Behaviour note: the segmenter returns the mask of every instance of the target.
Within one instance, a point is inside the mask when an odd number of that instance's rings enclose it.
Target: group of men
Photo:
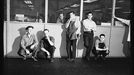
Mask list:
[[[90,52],[92,51],[94,54],[96,60],[99,56],[100,57],[104,59],[105,59],[106,55],[110,54],[109,53],[109,50],[105,40],[105,34],[100,34],[98,39],[95,42],[95,46],[94,43],[94,33],[96,30],[96,23],[92,20],[93,14],[90,12],[89,11],[86,15],[86,19],[83,20],[81,24],[81,22],[78,16],[76,16],[74,11],[70,11],[72,12],[69,12],[69,17],[66,23],[65,22],[66,34],[66,48],[68,57],[68,61],[72,62],[73,61],[75,60],[76,56],[76,50],[78,39],[79,39],[81,34],[83,34],[84,47],[86,48],[86,53],[84,58],[89,61],[90,59]],[[48,29],[44,29],[44,36],[38,43],[36,36],[32,34],[33,26],[29,26],[27,27],[26,28],[26,34],[22,37],[21,42],[21,46],[18,53],[19,53],[19,55],[23,56],[23,58],[25,61],[27,57],[30,56],[35,60],[33,61],[37,61],[36,57],[41,57],[41,56],[46,58],[50,58],[50,62],[53,62],[54,52],[56,48],[54,42],[55,41],[54,37],[53,37],[49,35],[49,31]],[[82,28],[82,32],[81,30]]]
[[[49,35],[49,31],[48,29],[44,29],[43,33],[44,31],[44,36],[40,41],[39,43],[36,36],[35,38],[35,34],[34,36],[33,31],[34,27],[33,26],[29,26],[25,28],[26,32],[26,34],[22,37],[21,41],[21,45],[19,50],[18,53],[19,55],[23,57],[23,58],[25,61],[27,57],[31,57],[35,60],[33,61],[37,61],[37,59],[35,58],[39,57],[44,58],[48,58],[48,57],[50,58],[50,62],[54,62],[53,61],[54,52],[56,48],[54,45],[54,41],[55,39],[51,36]]]
[[[86,53],[84,57],[85,59],[89,61],[90,59],[90,54],[92,50],[95,55],[96,59],[101,56],[103,58],[105,58],[106,55],[108,55],[108,46],[106,44],[105,38],[105,34],[100,34],[100,37],[98,41],[96,41],[95,46],[95,50],[94,47],[94,33],[96,30],[96,24],[92,19],[93,15],[92,12],[88,12],[86,15],[86,19],[83,20],[81,24],[81,22],[78,16],[75,15],[75,12],[71,11],[70,13],[69,11],[69,18],[65,24],[66,32],[66,41],[67,43],[66,48],[68,56],[68,60],[70,61],[74,61],[76,56],[76,48],[79,37],[80,39],[81,31],[83,35],[84,46],[86,49]],[[104,44],[103,45],[103,46],[100,47],[100,43]],[[94,52],[93,50],[94,48]],[[82,31],[81,30],[82,28]]]

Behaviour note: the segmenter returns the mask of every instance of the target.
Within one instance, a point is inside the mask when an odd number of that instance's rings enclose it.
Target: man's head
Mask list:
[[[60,13],[59,16],[62,20],[64,17],[63,13]]]
[[[71,11],[69,12],[70,18],[74,18],[75,16],[75,12],[73,11]]]
[[[99,36],[101,41],[104,41],[105,39],[105,34],[100,34],[100,36]]]
[[[33,29],[35,28],[32,26],[28,26],[24,29],[30,34],[31,34]]]
[[[88,19],[92,19],[93,15],[92,12],[89,12],[86,14]]]
[[[49,35],[49,30],[48,29],[44,29],[44,31],[43,31],[46,37],[47,36]]]

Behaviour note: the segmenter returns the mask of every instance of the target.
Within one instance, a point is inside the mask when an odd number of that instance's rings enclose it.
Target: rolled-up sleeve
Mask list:
[[[24,36],[23,36],[21,40],[21,47],[24,49],[26,49]]]
[[[33,36],[34,44],[37,45],[38,45],[38,41],[36,36],[34,34]]]

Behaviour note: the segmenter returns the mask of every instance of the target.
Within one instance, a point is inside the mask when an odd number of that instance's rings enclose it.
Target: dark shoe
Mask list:
[[[106,60],[105,57],[102,57],[102,60]]]
[[[26,60],[26,57],[24,57],[23,60]]]
[[[76,59],[71,59],[71,62],[74,62],[75,60]]]
[[[95,57],[95,61],[96,60],[99,58]]]
[[[55,61],[52,59],[50,59],[51,64],[53,62]]]
[[[67,59],[70,63],[71,59],[70,58]]]
[[[86,56],[85,59],[85,60],[89,61],[90,59],[90,58]]]
[[[26,60],[26,56],[23,56],[23,60]]]
[[[34,61],[39,61],[34,57],[32,55],[32,57]]]

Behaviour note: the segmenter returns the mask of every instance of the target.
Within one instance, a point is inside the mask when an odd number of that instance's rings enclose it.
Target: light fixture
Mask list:
[[[82,2],[87,3],[91,3],[96,1],[98,0],[85,0]]]
[[[130,12],[122,12],[125,13],[130,14]]]
[[[69,7],[77,7],[81,5],[78,4],[73,4],[73,5]]]
[[[65,7],[64,9],[69,9],[69,7]]]
[[[32,5],[27,5],[32,8],[33,7],[35,6]]]
[[[30,0],[25,0],[23,1],[27,4],[32,4],[32,1]]]
[[[117,1],[120,3],[125,2],[122,0]]]
[[[93,10],[96,11],[102,11],[98,9],[99,10]]]
[[[121,9],[121,7],[115,7],[115,9]],[[107,9],[111,9],[113,8],[109,8]]]

